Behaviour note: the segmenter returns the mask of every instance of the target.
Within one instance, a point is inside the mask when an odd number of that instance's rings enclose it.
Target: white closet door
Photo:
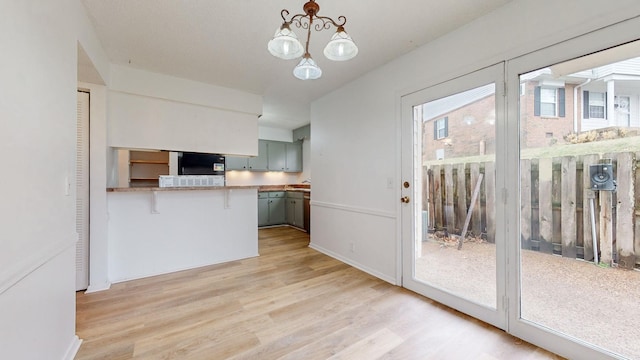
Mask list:
[[[77,113],[77,145],[76,168],[76,229],[78,236],[78,241],[76,251],[76,290],[83,290],[88,287],[89,275],[89,93],[78,90]]]

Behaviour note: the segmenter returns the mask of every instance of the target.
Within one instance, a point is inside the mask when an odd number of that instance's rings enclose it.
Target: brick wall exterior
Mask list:
[[[563,137],[573,131],[573,118],[574,114],[573,109],[574,89],[574,85],[568,84],[565,85],[565,117],[542,117],[534,115],[534,88],[539,84],[536,82],[529,82],[525,84],[525,94],[520,97],[520,118],[523,119],[520,130],[521,144],[521,148],[534,148],[566,143]]]
[[[495,153],[495,97],[492,95],[462,107],[434,119],[429,119],[423,123],[423,160],[435,160],[437,149],[444,149],[444,159]],[[563,137],[573,131],[573,96],[574,85],[566,84],[565,89],[565,117],[543,117],[534,115],[534,89],[538,82],[528,82],[525,86],[525,92],[520,98],[520,115],[522,120],[520,130],[522,148],[542,147],[566,143]],[[448,136],[443,139],[434,139],[434,121],[444,117],[448,117]],[[472,122],[465,121],[470,116],[474,117]]]

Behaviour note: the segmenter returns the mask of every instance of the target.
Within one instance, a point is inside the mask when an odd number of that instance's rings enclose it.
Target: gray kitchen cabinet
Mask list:
[[[264,226],[269,225],[269,202],[268,193],[264,192],[258,192],[258,226]]]
[[[258,145],[258,156],[252,157],[248,157],[226,156],[226,170],[238,170],[261,171],[268,171],[268,160],[267,147],[268,141],[264,140],[259,140]]]
[[[285,192],[269,192],[269,225],[275,225],[284,224],[286,221],[286,217]]]
[[[286,193],[283,191],[272,192],[258,192],[258,226],[280,225],[286,223]]]
[[[285,143],[285,165],[286,163],[285,172],[302,172],[302,142],[297,141],[292,143]]]
[[[267,149],[268,145],[268,141],[264,140],[259,140],[258,147],[258,157],[252,157],[248,158],[248,169],[251,171],[265,171],[269,170],[268,165],[268,153]]]
[[[304,228],[304,194],[301,192],[287,192],[286,211],[286,223],[293,226],[300,228]]]
[[[248,158],[246,157],[226,156],[225,163],[226,170],[248,170]]]
[[[286,146],[284,142],[278,142],[272,141],[268,143],[268,166],[270,171],[285,171],[286,167]]]
[[[226,156],[226,170],[270,171],[299,172],[303,171],[302,160],[302,142],[298,141],[291,143],[277,141],[259,140],[259,152],[257,157],[246,157]]]

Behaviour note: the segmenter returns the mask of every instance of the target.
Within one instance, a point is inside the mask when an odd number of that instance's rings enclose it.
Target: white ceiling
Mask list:
[[[322,50],[334,30],[312,31],[309,51],[323,71],[323,77],[317,80],[303,81],[293,78],[292,71],[298,60],[284,61],[271,56],[265,46],[282,22],[280,11],[285,8],[292,14],[302,13],[303,0],[82,0],[105,50],[113,63],[236,89],[262,95],[264,100],[263,113],[258,125],[288,129],[294,129],[309,123],[309,106],[310,102],[380,66],[505,4],[511,0],[457,0],[453,1],[431,0],[374,1],[352,0],[316,0],[321,8],[318,14],[336,19],[342,15],[348,19],[345,28],[359,47],[358,57],[345,62],[333,62],[323,57]],[[299,28],[291,27],[303,40],[305,34]]]

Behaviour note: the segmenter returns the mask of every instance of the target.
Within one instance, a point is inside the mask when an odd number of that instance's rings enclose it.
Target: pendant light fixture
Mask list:
[[[289,11],[284,9],[280,12],[284,23],[277,29],[273,38],[268,44],[268,49],[271,54],[279,58],[286,60],[303,57],[293,71],[295,77],[302,80],[319,79],[323,72],[312,58],[309,52],[309,44],[312,26],[318,31],[335,27],[336,31],[324,49],[324,53],[327,58],[334,61],[343,61],[348,60],[356,56],[358,52],[358,48],[344,29],[346,18],[342,16],[338,17],[338,23],[329,17],[316,15],[321,7],[314,0],[310,0],[302,6],[304,13],[294,15],[288,20]],[[307,30],[307,36],[304,48],[290,27],[292,23],[297,27]]]

